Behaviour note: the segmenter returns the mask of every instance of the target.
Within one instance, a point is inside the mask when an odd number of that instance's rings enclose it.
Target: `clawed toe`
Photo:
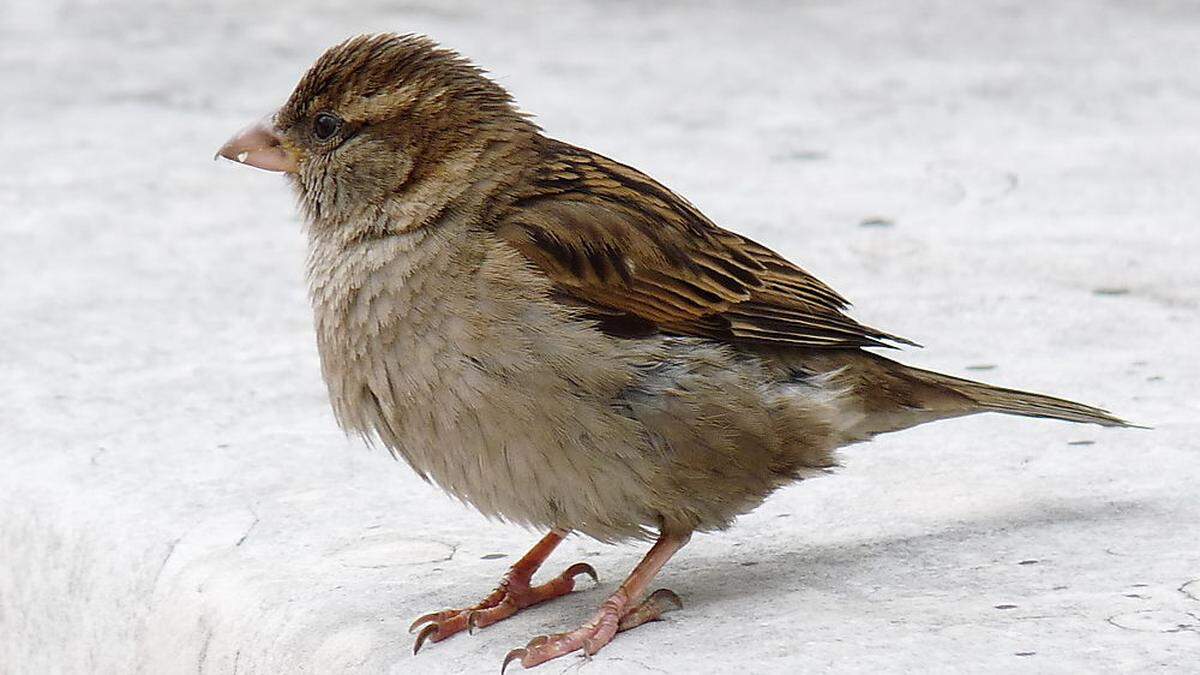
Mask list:
[[[480,622],[479,616],[476,611],[468,611],[466,617],[468,634],[473,635],[477,629],[483,627]]]
[[[582,650],[589,657],[610,641],[614,631],[607,631],[588,624],[574,631],[552,635],[540,635],[530,640],[524,647],[511,650],[505,657],[501,670],[502,675],[513,661],[519,661],[523,668],[530,668],[563,655]]]
[[[512,662],[519,660],[523,668],[530,668],[563,655],[579,651],[586,657],[591,657],[611,641],[616,633],[634,628],[645,623],[658,620],[665,614],[682,608],[682,602],[677,594],[667,589],[658,589],[632,608],[624,609],[626,598],[615,596],[601,606],[599,611],[590,621],[574,631],[534,637],[524,647],[511,650],[506,655],[501,668],[502,675]]]
[[[599,580],[598,574],[594,568],[589,564],[581,562],[572,565],[565,570],[561,575],[562,578],[572,579],[581,574],[586,574],[592,579],[593,583],[598,584]]]
[[[426,641],[438,642],[464,630],[470,633],[509,617],[527,607],[570,593],[575,587],[575,577],[586,574],[597,584],[599,580],[597,572],[590,564],[580,562],[572,565],[546,583],[530,587],[527,578],[507,578],[499,588],[477,605],[461,610],[445,610],[426,614],[416,619],[409,628],[410,633],[419,629],[412,653],[417,654]]]
[[[444,611],[434,612],[423,615],[412,622],[407,630],[410,634],[423,624],[431,622],[437,623],[448,618],[457,612],[453,610],[446,610]]]
[[[682,601],[677,594],[668,589],[663,588],[655,591],[621,617],[618,627],[618,631],[623,631],[631,629],[648,622],[660,620],[664,614],[682,609]]]
[[[512,661],[523,659],[527,652],[525,648],[517,648],[509,651],[506,655],[503,662],[501,670],[501,675],[504,675],[506,669]]]
[[[426,640],[438,632],[439,628],[439,624],[433,623],[426,626],[419,632],[415,640],[413,648],[413,654],[415,655],[419,652]]]
[[[424,615],[413,622],[410,628],[410,632],[421,626],[414,642],[413,651],[414,655],[418,653],[426,641],[438,642],[466,629],[473,629],[472,621],[478,609],[474,607],[462,610],[445,610]]]

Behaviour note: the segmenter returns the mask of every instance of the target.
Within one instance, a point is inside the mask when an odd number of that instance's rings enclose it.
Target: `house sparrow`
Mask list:
[[[591,566],[577,563],[544,584],[532,585],[532,575],[570,531],[606,542],[656,538],[646,557],[585,624],[569,632],[536,638],[504,658],[529,667],[577,650],[593,655],[619,632],[658,618],[680,602],[669,590],[648,591],[657,572],[695,531],[721,530],[783,485],[825,473],[836,464],[835,449],[925,422],[985,411],[1126,427],[1126,423],[1103,410],[1058,398],[996,387],[910,367],[863,350],[910,342],[859,323],[845,314],[847,300],[813,276],[755,241],[718,227],[691,204],[641,172],[588,150],[544,136],[505,91],[464,58],[422,36],[374,35],[352,38],[320,56],[275,116],[235,135],[218,155],[289,176],[306,219],[309,244],[308,270],[322,370],[337,420],[346,431],[377,439],[422,476],[485,514],[548,533],[504,575],[499,587],[472,607],[426,614],[415,621],[416,646],[501,620],[526,607],[570,593],[579,574],[596,575]]]

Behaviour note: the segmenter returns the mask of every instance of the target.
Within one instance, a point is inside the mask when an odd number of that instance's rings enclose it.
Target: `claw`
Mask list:
[[[621,618],[618,625],[618,631],[629,630],[645,623],[659,620],[668,612],[682,609],[683,604],[678,595],[668,589],[663,588],[653,592],[636,606],[628,610]]]
[[[596,570],[589,564],[581,562],[572,565],[563,572],[563,577],[568,577],[572,578],[585,573],[590,576],[595,584],[599,584],[599,579]]]
[[[674,610],[683,610],[683,603],[680,597],[674,592],[669,589],[661,588],[656,590],[646,599],[653,602],[660,608],[663,614],[670,610],[662,608],[662,601],[667,601],[674,605]]]
[[[408,630],[410,634],[423,624],[432,621],[436,621],[440,620],[445,612],[442,611],[425,614],[413,621]]]
[[[423,628],[417,636],[413,648],[413,652],[414,656],[418,653],[427,639],[436,634],[439,629],[439,625],[436,622]]]
[[[476,624],[478,612],[473,610],[468,612],[467,617],[467,626],[468,634],[474,635],[478,626],[477,623]]]
[[[523,659],[527,653],[526,648],[517,648],[508,652],[502,664],[501,675],[504,675],[506,669],[512,661]]]

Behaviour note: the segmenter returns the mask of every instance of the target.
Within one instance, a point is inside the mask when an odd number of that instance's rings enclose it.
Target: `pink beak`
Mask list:
[[[294,173],[298,171],[297,155],[285,146],[282,138],[274,126],[270,116],[238,132],[218,150],[217,155],[224,158],[268,171]]]

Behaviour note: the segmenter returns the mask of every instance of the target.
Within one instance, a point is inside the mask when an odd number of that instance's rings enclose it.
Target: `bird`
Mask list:
[[[357,35],[327,50],[302,77],[281,109],[232,136],[217,156],[285,175],[296,193],[308,240],[307,274],[322,373],[336,420],[347,433],[384,446],[423,478],[486,515],[545,534],[479,603],[422,615],[413,622],[414,654],[425,644],[496,623],[528,607],[571,593],[579,576],[598,577],[593,567],[579,562],[539,585],[531,580],[559,543],[573,533],[604,542],[653,542],[645,556],[588,620],[573,630],[537,637],[505,654],[502,670],[517,661],[526,669],[573,652],[594,655],[619,634],[681,607],[679,595],[651,587],[658,572],[697,532],[722,531],[781,487],[832,472],[840,448],[927,422],[988,411],[1116,427],[1133,426],[1103,409],[1041,394],[1003,388],[904,365],[871,350],[916,344],[852,319],[843,295],[767,247],[715,224],[691,203],[639,170],[547,135],[504,89],[470,60],[420,34]]]

